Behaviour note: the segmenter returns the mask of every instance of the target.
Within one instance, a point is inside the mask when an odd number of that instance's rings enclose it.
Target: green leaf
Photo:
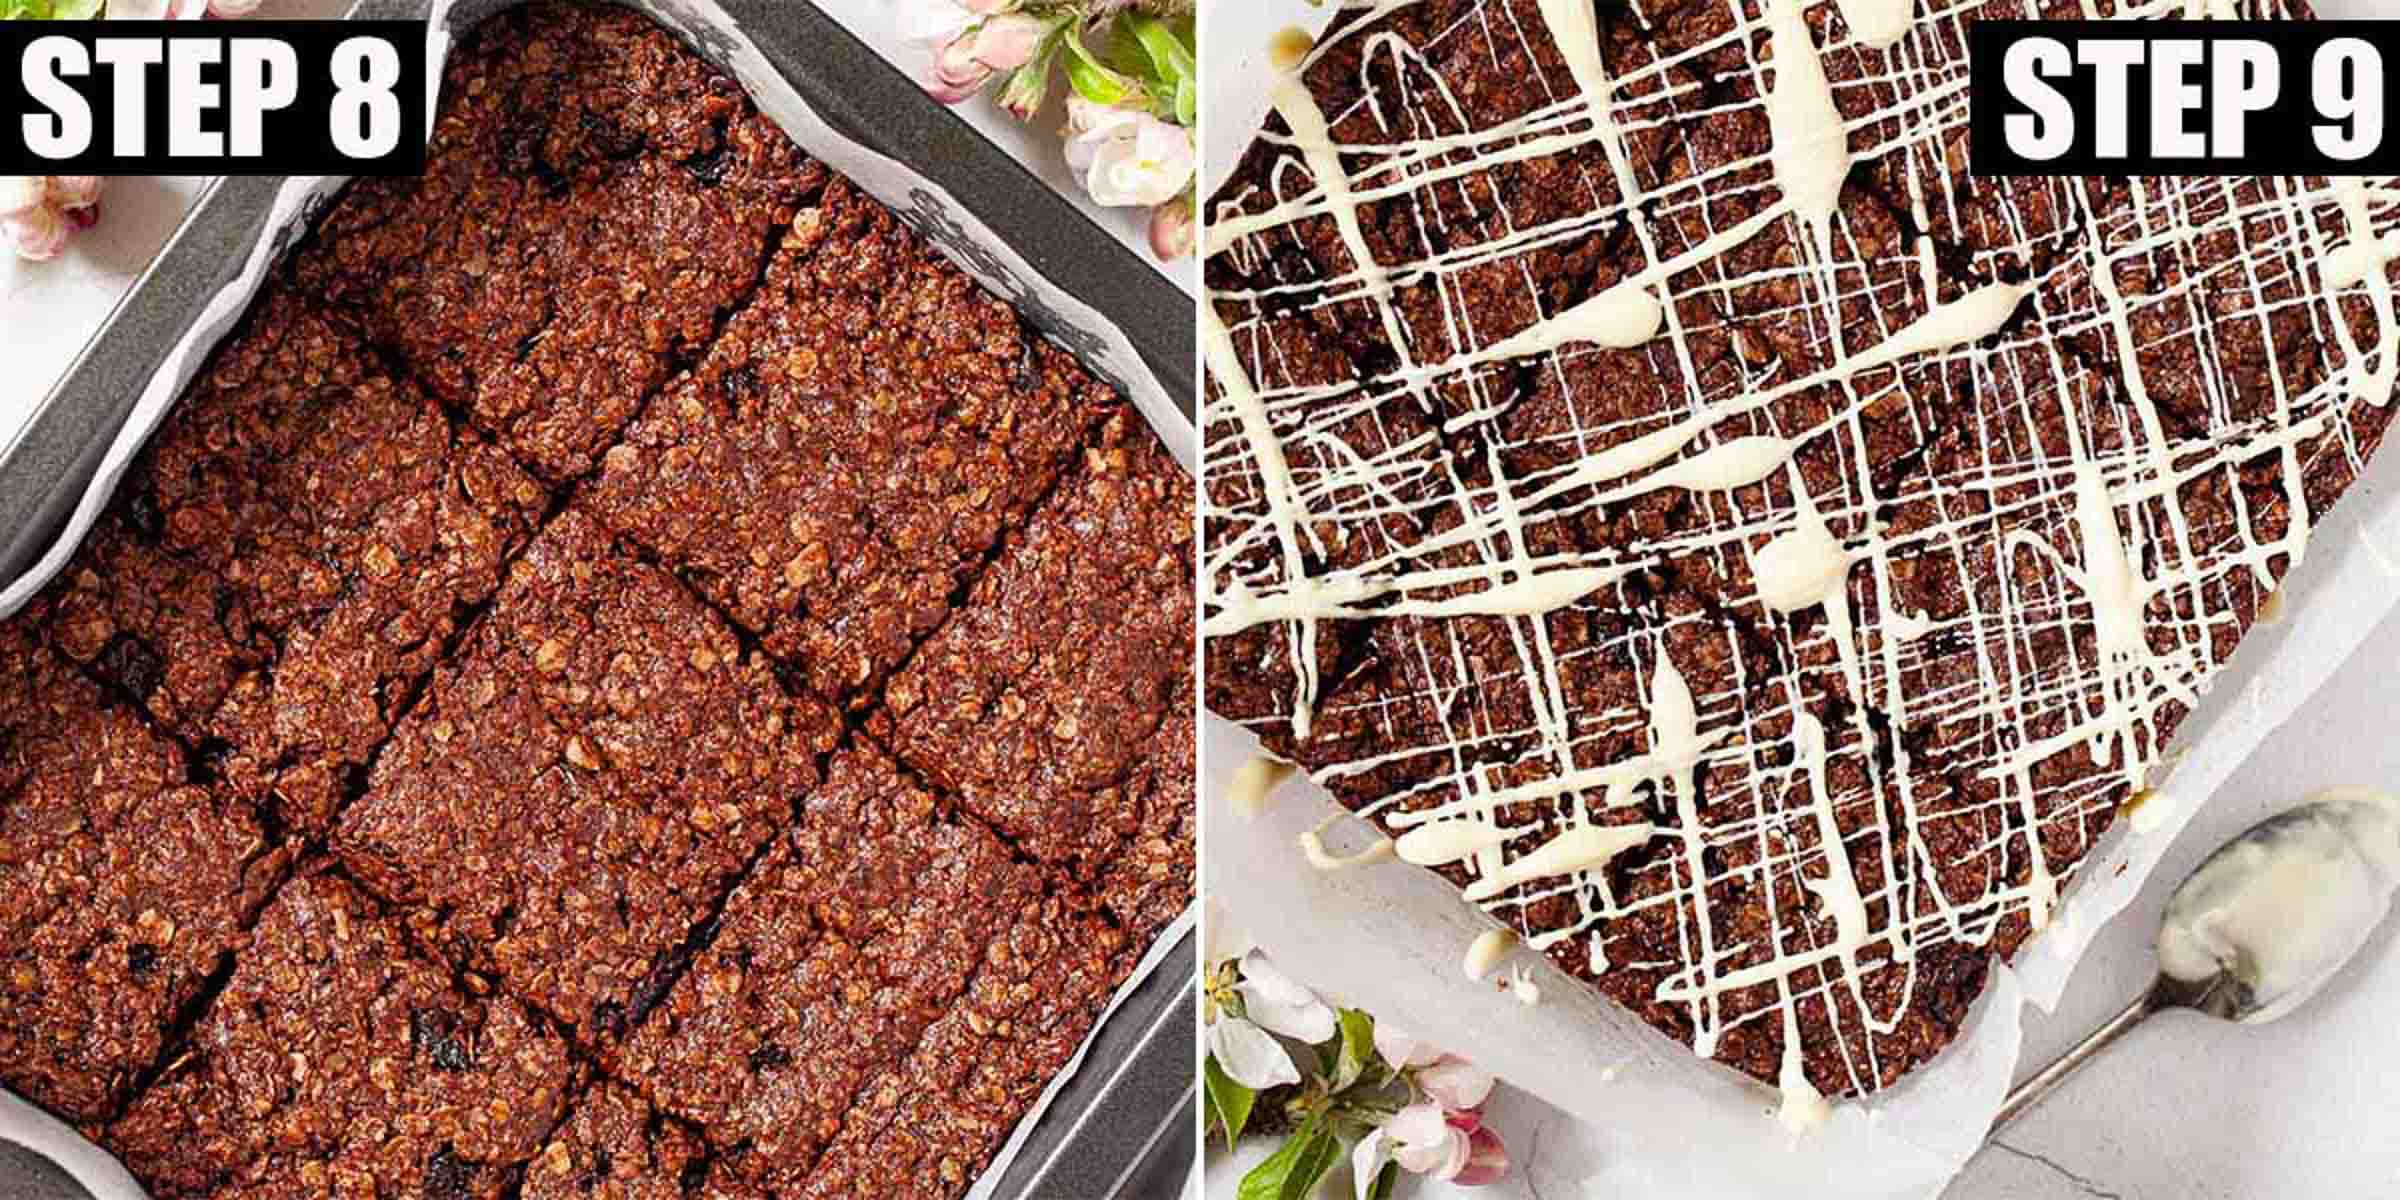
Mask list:
[[[1237,1200],[1305,1200],[1341,1154],[1341,1143],[1320,1115],[1313,1115],[1278,1148],[1276,1152],[1245,1175],[1237,1190]]]
[[[1332,1074],[1332,1090],[1339,1092],[1355,1083],[1368,1065],[1376,1059],[1373,1038],[1373,1019],[1368,1013],[1354,1009],[1340,1009],[1339,1014],[1338,1053]]]
[[[1384,1164],[1368,1194],[1368,1200],[1389,1200],[1396,1186],[1400,1171],[1399,1162],[1391,1161]]]
[[[1287,1182],[1310,1140],[1318,1136],[1320,1131],[1316,1118],[1312,1117],[1286,1139],[1276,1151],[1245,1174],[1237,1189],[1237,1200],[1283,1200]]]
[[[1069,85],[1080,95],[1093,103],[1108,106],[1121,106],[1143,94],[1138,82],[1112,69],[1094,55],[1084,43],[1079,29],[1069,28],[1064,41],[1069,52],[1064,64]]]
[[[1204,1079],[1210,1113],[1224,1130],[1229,1145],[1238,1141],[1254,1106],[1257,1094],[1255,1090],[1234,1080],[1226,1074],[1212,1055],[1204,1060]]]
[[[1192,49],[1181,41],[1167,23],[1145,14],[1128,12],[1119,18],[1121,28],[1127,32],[1148,60],[1151,74],[1169,88],[1196,76],[1196,60]]]
[[[1195,79],[1187,78],[1177,84],[1174,95],[1174,116],[1177,123],[1186,127],[1192,127],[1196,122],[1197,87]]]
[[[1316,1138],[1309,1144],[1308,1151],[1292,1171],[1282,1195],[1282,1200],[1304,1200],[1316,1190],[1317,1185],[1343,1154],[1343,1144],[1330,1129],[1320,1129]]]
[[[75,20],[92,19],[100,15],[103,0],[0,0],[0,19],[13,20],[40,19]]]

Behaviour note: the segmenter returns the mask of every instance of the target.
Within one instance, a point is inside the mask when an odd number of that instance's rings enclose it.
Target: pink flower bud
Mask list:
[[[999,105],[1012,116],[1021,121],[1029,120],[1039,111],[1047,97],[1051,76],[1047,63],[1040,66],[1030,64],[1014,71],[1004,83],[997,98]]]
[[[993,70],[972,57],[972,33],[961,36],[936,48],[925,85],[927,92],[941,103],[956,104],[976,94],[992,76]]]
[[[937,46],[926,89],[942,103],[957,103],[977,93],[997,72],[1013,70],[1028,63],[1050,27],[1048,23],[1034,17],[1013,13],[990,17]]]
[[[1484,1186],[1498,1181],[1507,1175],[1510,1164],[1505,1147],[1498,1135],[1488,1128],[1479,1125],[1467,1133],[1468,1151],[1465,1162],[1451,1179],[1452,1184],[1463,1187]]]
[[[1029,62],[1050,28],[1048,22],[1023,14],[1007,14],[989,18],[969,34],[974,42],[972,53],[976,59],[992,70],[1012,70]]]
[[[80,177],[61,176],[48,178],[47,201],[54,207],[65,210],[73,210],[91,207],[98,202],[103,182],[102,177]]]
[[[1181,260],[1192,253],[1196,242],[1197,227],[1191,198],[1187,193],[1153,209],[1148,230],[1149,241],[1154,254],[1163,261]]]
[[[0,221],[0,239],[4,239],[22,259],[44,261],[54,258],[64,249],[69,232],[64,218],[51,209],[43,205]]]

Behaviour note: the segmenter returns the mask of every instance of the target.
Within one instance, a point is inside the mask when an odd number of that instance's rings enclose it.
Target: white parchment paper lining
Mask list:
[[[2054,1006],[2092,933],[2129,904],[2190,816],[2272,732],[2285,723],[2400,601],[2400,455],[2383,453],[2317,528],[2304,563],[2286,580],[2283,620],[2254,627],[2176,740],[2183,753],[2135,832],[2121,819],[2072,882],[2051,925],[2024,946],[2014,967],[1999,966],[1956,1041],[1934,1061],[1866,1104],[1841,1103],[1827,1124],[1796,1140],[1773,1120],[1773,1092],[1704,1060],[1521,948],[1505,965],[1530,965],[1542,999],[1535,1007],[1463,974],[1466,947],[1493,923],[1432,872],[1394,863],[1327,873],[1308,867],[1295,841],[1338,809],[1329,793],[1301,777],[1285,784],[1255,821],[1234,814],[1224,798],[1232,773],[1258,750],[1247,731],[1209,715],[1203,733],[1204,886],[1211,913],[1309,983],[1477,1062],[1587,1123],[1606,1152],[1577,1169],[1548,1163],[1546,1176],[1583,1176],[1593,1196],[1783,1200],[1895,1200],[1936,1195],[1978,1148],[2018,1065],[2023,1005]],[[1260,0],[1255,21],[1207,23],[1210,94],[1203,195],[1213,192],[1263,121],[1278,72],[1265,61],[1271,31],[1290,25],[1320,32],[1335,11],[1299,0]],[[1326,840],[1336,853],[1363,847],[1373,836],[1366,824],[1344,814]]]
[[[1196,467],[1198,439],[1194,424],[1143,363],[1128,337],[1113,321],[1041,275],[1006,240],[937,185],[907,165],[850,139],[822,120],[728,13],[710,0],[622,0],[682,34],[730,72],[800,146],[891,207],[990,290],[1015,305],[1062,323],[1079,357],[1124,389],[1187,471]],[[144,443],[224,335],[237,324],[281,251],[297,240],[348,177],[294,177],[283,186],[238,278],[213,297],[152,377],[57,542],[25,575],[0,590],[0,617],[14,613],[63,569]],[[143,1192],[124,1169],[62,1123],[0,1090],[0,1137],[44,1153],[102,1200],[143,1200]],[[1039,1119],[1091,1049],[1088,1035],[1066,1068],[1053,1079],[968,1195],[973,1200],[991,1196]],[[1189,911],[1160,934],[1110,1002],[1095,1032],[1156,969],[1197,918]],[[485,0],[436,0],[428,42],[435,87],[452,40],[447,30],[455,9],[487,14],[503,6]]]

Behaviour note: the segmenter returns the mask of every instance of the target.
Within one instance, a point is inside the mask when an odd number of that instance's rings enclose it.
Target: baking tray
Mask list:
[[[1134,397],[1165,397],[1142,408],[1188,469],[1196,465],[1193,309],[1185,293],[806,0],[707,0],[741,30],[746,46],[692,20],[706,11],[700,0],[650,0],[632,5],[682,33],[702,56],[753,85],[759,57],[833,132],[902,165],[934,187],[881,198],[1044,331]],[[200,193],[184,221],[0,453],[0,584],[58,564],[59,542],[125,455],[117,442],[161,372],[182,365],[178,348],[239,281],[268,222],[289,211],[289,178],[237,177],[218,180]],[[977,1185],[976,1196],[1108,1199],[1173,1195],[1191,1172],[1195,1128],[1196,934],[1189,916],[1164,932],[1083,1049]],[[446,56],[450,30],[461,31],[524,0],[360,0],[350,18],[423,19],[442,13],[431,48]],[[1059,291],[1107,321],[1136,358],[1128,360],[1054,298]],[[277,260],[299,236],[287,216],[268,245]],[[976,223],[994,232],[1005,254],[969,232]],[[1024,286],[1023,271],[1039,275],[1043,288]],[[19,1184],[0,1160],[0,1182]],[[327,189],[307,211],[321,214]],[[0,1136],[0,1153],[20,1153]]]
[[[1115,320],[1164,390],[1194,418],[1195,352],[1192,300],[1129,249],[902,75],[808,0],[717,0],[818,116],[850,139],[909,165],[1004,238],[1036,272]],[[63,527],[144,387],[210,299],[235,279],[283,181],[281,177],[228,177],[203,188],[181,226],[0,453],[0,582],[16,578],[36,561]],[[936,209],[905,214],[957,256],[974,258],[978,250]],[[433,0],[361,0],[347,15],[356,18],[425,19]],[[1082,352],[1082,337],[1063,315],[1017,299],[1031,323]],[[452,9],[450,25],[464,29],[523,0],[468,0]],[[694,47],[723,67],[721,47]],[[982,275],[993,265],[969,262]]]

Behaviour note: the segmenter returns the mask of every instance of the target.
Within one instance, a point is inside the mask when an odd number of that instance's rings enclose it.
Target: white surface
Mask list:
[[[1106,229],[1188,291],[1197,293],[1198,279],[1196,260],[1188,257],[1174,264],[1161,264],[1147,248],[1148,210],[1135,208],[1104,208],[1092,202],[1062,156],[1063,92],[1057,90],[1031,122],[1015,121],[983,95],[953,107],[954,111],[995,144],[1026,165],[1039,178],[1074,201]],[[912,78],[919,77],[930,54],[924,47],[901,42],[895,30],[897,0],[816,0],[817,4]]]
[[[0,445],[12,438],[38,401],[66,369],[104,317],[178,224],[204,180],[194,177],[147,177],[110,180],[102,197],[100,224],[74,236],[59,259],[32,264],[0,251],[0,362],[8,365],[0,380]]]
[[[48,263],[27,263],[0,253],[0,363],[7,367],[0,385],[0,445],[9,440],[175,228],[204,181],[196,177],[135,177],[110,180],[103,198],[101,224],[74,237],[66,253]],[[1072,198],[1103,227],[1189,290],[1198,286],[1193,260],[1161,266],[1147,249],[1145,212],[1102,208],[1090,202],[1064,163],[1056,130],[1064,109],[1054,101],[1031,125],[1014,122],[987,100],[977,99],[953,110],[1052,186]],[[893,30],[891,0],[822,0],[821,6],[912,78],[922,67],[925,50],[901,42]],[[267,0],[257,15],[259,19],[305,19],[335,15],[347,8],[351,0]]]

